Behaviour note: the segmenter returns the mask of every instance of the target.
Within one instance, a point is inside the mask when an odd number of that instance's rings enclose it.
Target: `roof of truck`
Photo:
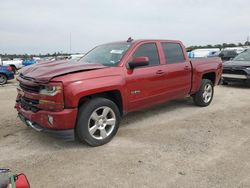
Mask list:
[[[127,41],[119,41],[107,43],[107,44],[124,43],[130,43],[132,44],[144,42],[163,42],[178,43],[182,43],[182,42],[178,40],[174,40],[160,39],[135,39],[137,40]]]

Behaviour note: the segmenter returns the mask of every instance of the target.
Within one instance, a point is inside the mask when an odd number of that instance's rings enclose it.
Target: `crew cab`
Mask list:
[[[222,62],[220,58],[208,58],[193,60],[191,62],[187,56],[185,48],[180,41],[166,40],[135,40],[129,39],[128,41],[116,42],[97,46],[78,61],[73,63],[65,60],[32,65],[24,69],[17,79],[19,82],[17,89],[18,93],[15,106],[22,121],[27,125],[38,131],[48,133],[69,140],[76,139],[93,146],[103,145],[111,140],[117,132],[121,117],[127,113],[140,110],[158,104],[175,99],[192,96],[195,104],[202,107],[208,106],[212,102],[214,91],[214,86],[218,84],[222,73]]]

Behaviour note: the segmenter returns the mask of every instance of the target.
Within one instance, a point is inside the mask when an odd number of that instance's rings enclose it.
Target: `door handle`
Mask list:
[[[164,71],[163,70],[159,70],[155,73],[158,75],[160,75],[164,74]]]

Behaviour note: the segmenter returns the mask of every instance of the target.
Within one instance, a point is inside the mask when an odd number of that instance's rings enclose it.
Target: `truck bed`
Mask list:
[[[190,61],[193,68],[192,86],[191,93],[192,94],[196,92],[199,88],[200,86],[200,82],[202,75],[203,75],[210,72],[215,72],[215,76],[214,85],[216,85],[219,83],[222,72],[222,61],[220,58],[216,57],[213,57],[209,58],[201,58],[193,59]]]

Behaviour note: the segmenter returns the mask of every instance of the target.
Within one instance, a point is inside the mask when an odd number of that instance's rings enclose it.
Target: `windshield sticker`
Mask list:
[[[124,50],[111,50],[110,53],[117,54],[122,54]]]

